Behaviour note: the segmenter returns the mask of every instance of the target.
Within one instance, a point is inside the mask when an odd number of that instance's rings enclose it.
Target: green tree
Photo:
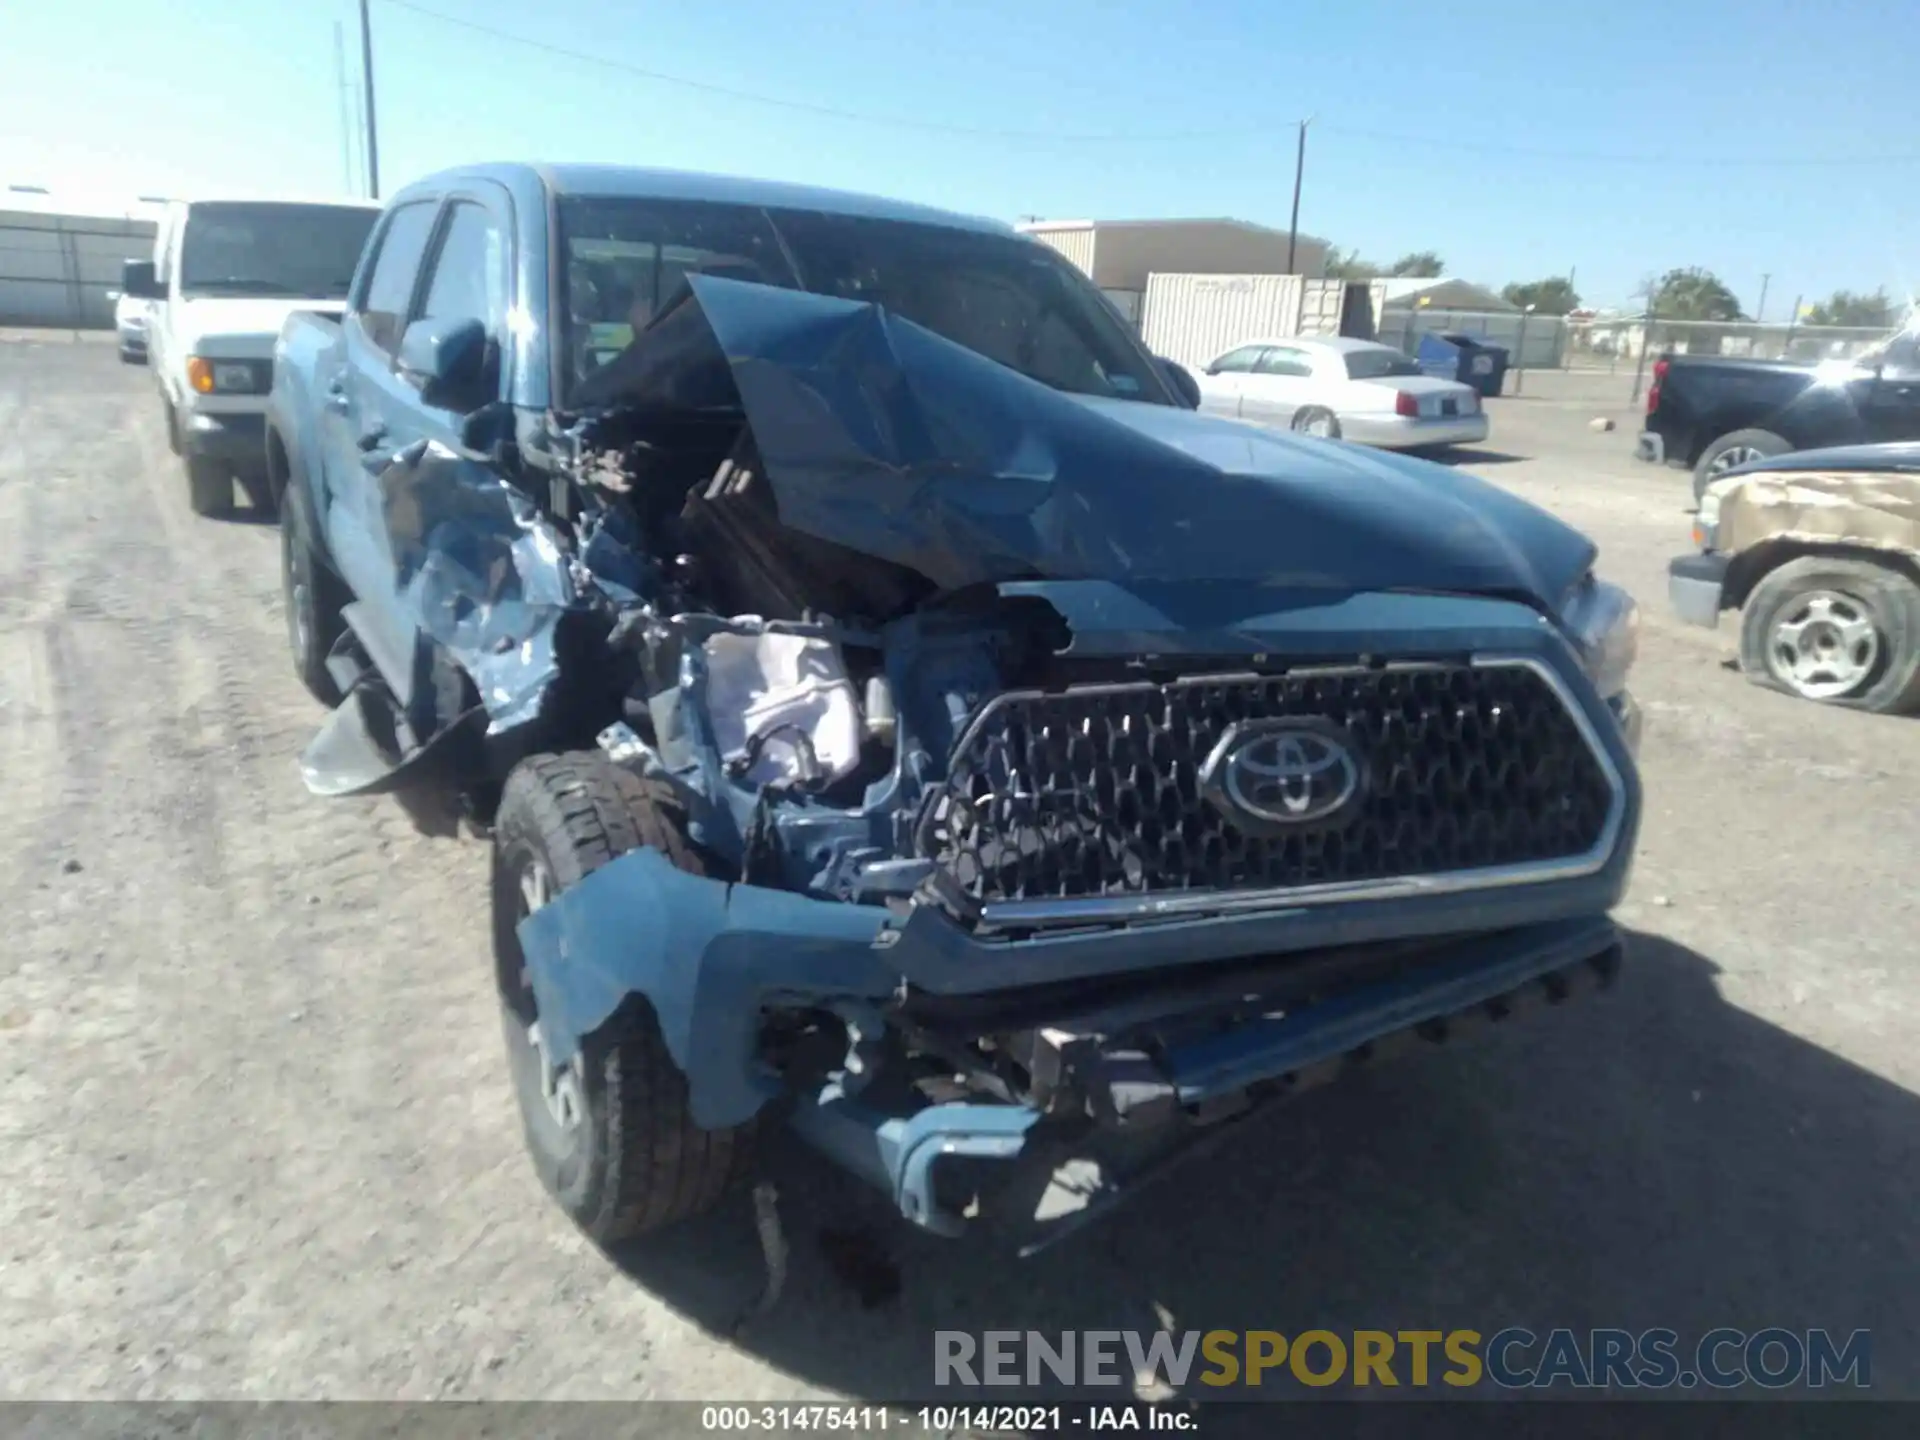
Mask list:
[[[1568,278],[1556,276],[1524,283],[1510,283],[1503,288],[1502,295],[1509,303],[1523,309],[1531,304],[1538,314],[1564,316],[1579,306],[1581,297],[1573,288]]]
[[[1444,263],[1439,253],[1429,250],[1408,253],[1393,263],[1386,273],[1395,277],[1424,278],[1438,278],[1444,274]]]
[[[1362,259],[1356,249],[1341,250],[1339,246],[1329,246],[1324,271],[1326,278],[1350,281],[1368,280],[1381,274],[1381,267],[1373,262]]]
[[[1843,290],[1836,291],[1828,300],[1809,307],[1806,322],[1813,325],[1850,326],[1891,328],[1896,322],[1893,302],[1882,287],[1871,293],[1856,293]]]
[[[1651,302],[1655,314],[1659,319],[1702,321],[1737,321],[1745,318],[1736,295],[1716,276],[1699,266],[1669,270],[1653,284]]]

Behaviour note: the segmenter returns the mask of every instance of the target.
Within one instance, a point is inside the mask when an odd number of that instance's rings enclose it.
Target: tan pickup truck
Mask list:
[[[1741,612],[1739,662],[1749,679],[1808,699],[1885,713],[1920,711],[1920,442],[1797,452],[1744,466],[1706,487],[1693,529],[1697,550],[1670,562],[1670,600],[1681,618],[1712,629],[1724,610]]]

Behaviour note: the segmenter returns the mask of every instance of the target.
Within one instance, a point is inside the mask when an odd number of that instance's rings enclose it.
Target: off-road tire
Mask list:
[[[1708,445],[1694,468],[1693,492],[1696,505],[1700,502],[1709,483],[1714,479],[1713,467],[1729,450],[1750,449],[1765,459],[1789,453],[1794,449],[1790,442],[1776,433],[1760,429],[1741,429],[1719,437]]]
[[[531,757],[515,767],[506,782],[495,822],[492,891],[497,978],[511,1066],[530,1157],[544,1185],[566,1213],[596,1242],[606,1246],[708,1211],[751,1172],[756,1124],[705,1131],[691,1121],[687,1081],[670,1056],[650,1005],[633,996],[605,1026],[582,1039],[576,1076],[581,1094],[580,1117],[564,1131],[550,1115],[541,1088],[544,1062],[527,1038],[527,1026],[536,1017],[515,931],[522,909],[520,882],[530,856],[545,865],[556,896],[622,854],[645,845],[688,874],[711,877],[716,869],[687,839],[684,812],[669,787],[637,776],[594,751]]]
[[[1336,440],[1341,439],[1341,430],[1337,416],[1324,406],[1306,406],[1293,416],[1290,427],[1294,433],[1311,434],[1311,424],[1323,419],[1328,427],[1325,435],[1317,438]]]
[[[348,598],[344,585],[315,551],[298,506],[287,505],[280,514],[282,574],[282,598],[286,613],[289,647],[296,675],[313,697],[329,707],[340,704],[341,694],[325,663],[346,625],[341,615]]]
[[[1767,660],[1770,637],[1783,613],[1813,592],[1826,591],[1846,597],[1871,614],[1878,636],[1878,654],[1872,669],[1852,691],[1815,702],[1881,713],[1920,713],[1920,587],[1903,572],[1869,561],[1827,556],[1809,556],[1791,560],[1766,574],[1749,593],[1741,610],[1740,667],[1749,680],[1762,686],[1798,696],[1792,686],[1774,674]]]
[[[224,464],[189,455],[184,458],[184,467],[187,479],[189,505],[194,514],[209,518],[224,517],[232,511],[234,498],[234,483],[232,473]]]

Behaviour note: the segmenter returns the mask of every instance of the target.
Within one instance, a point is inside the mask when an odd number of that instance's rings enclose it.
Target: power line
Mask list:
[[[1341,125],[1322,125],[1323,131],[1359,139],[1402,145],[1425,145],[1449,150],[1586,163],[1612,163],[1669,166],[1744,167],[1772,168],[1894,165],[1920,162],[1920,154],[1775,157],[1703,157],[1688,155],[1642,153],[1638,154],[1545,149],[1468,140],[1432,134],[1418,135],[1391,133]]]
[[[910,117],[858,111],[765,95],[643,67],[613,58],[572,49],[506,31],[405,0],[381,0],[384,4],[447,24],[549,54],[626,73],[660,83],[727,97],[735,100],[851,122],[987,139],[1126,144],[1219,138],[1252,133],[1245,127],[1155,134],[1079,134],[1048,131],[994,129],[941,123]]]
[[[908,116],[880,114],[774,96],[658,70],[518,34],[408,0],[380,0],[385,5],[510,44],[668,85],[748,103],[854,123],[982,139],[1087,144],[1138,144],[1230,138],[1257,139],[1275,127],[1268,121],[1202,130],[1141,134],[1095,134],[1023,129],[999,129],[942,123]],[[1845,166],[1878,166],[1920,163],[1920,154],[1768,157],[1702,157],[1684,154],[1596,152],[1515,146],[1435,134],[1408,134],[1317,122],[1326,133],[1395,146],[1423,146],[1465,152],[1580,163],[1608,163],[1671,167],[1791,168]]]

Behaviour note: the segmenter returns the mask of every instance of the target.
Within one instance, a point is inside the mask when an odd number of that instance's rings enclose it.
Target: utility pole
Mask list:
[[[1287,274],[1297,273],[1295,267],[1295,256],[1307,129],[1312,117],[1299,121],[1296,163],[1296,172],[1293,192],[1288,245]]]
[[[366,130],[366,154],[368,189],[370,198],[378,199],[380,195],[377,142],[377,131],[372,44],[369,11],[369,0],[359,0]]]
[[[346,193],[352,193],[355,188],[355,174],[353,156],[353,131],[348,100],[349,91],[345,57],[343,25],[337,20],[333,25],[334,43],[334,54],[343,164],[343,184]]]
[[[1763,273],[1761,291],[1754,318],[1756,323],[1762,322],[1764,318],[1764,311],[1770,278],[1770,273]]]

